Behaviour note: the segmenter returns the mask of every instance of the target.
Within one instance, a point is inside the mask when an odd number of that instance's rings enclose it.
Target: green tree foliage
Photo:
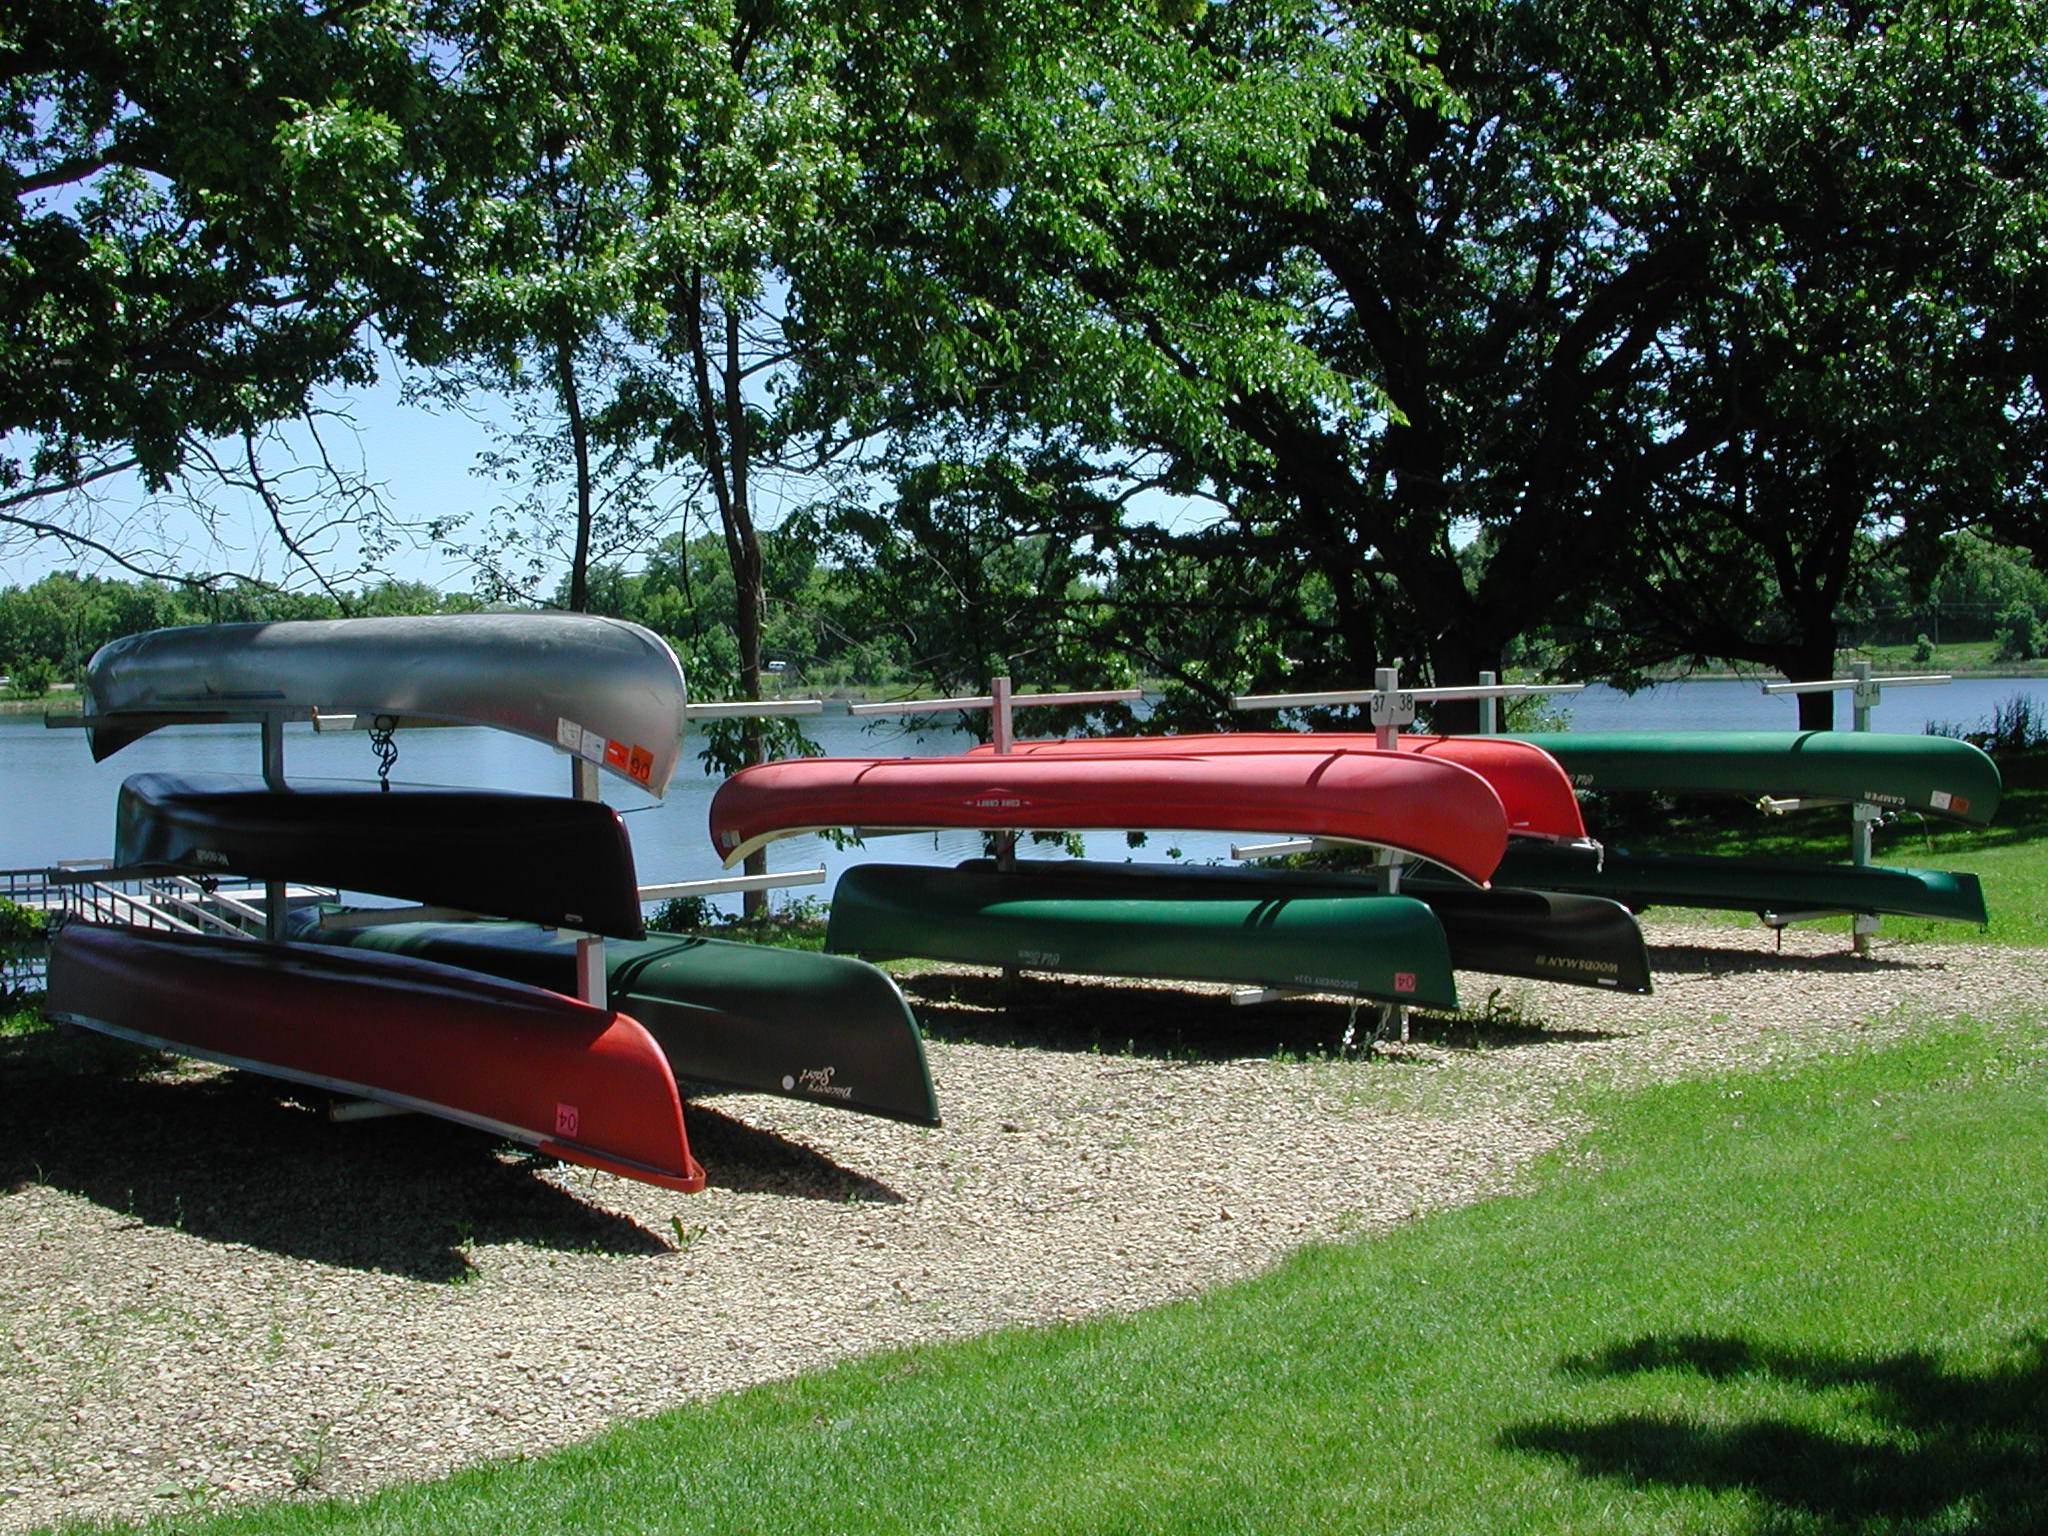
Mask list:
[[[2040,622],[2037,610],[2030,605],[2019,603],[2011,606],[2001,616],[1995,633],[1998,644],[1997,659],[2003,661],[2029,661],[2040,653]]]
[[[1526,6],[1448,3],[1369,18],[1283,3],[1211,6],[1191,28],[1141,31],[1097,91],[1081,86],[1012,122],[1031,184],[1017,244],[1039,281],[1033,311],[1060,317],[1046,343],[1061,377],[1026,406],[1041,431],[1085,430],[1091,446],[1135,444],[1163,460],[1169,489],[1208,492],[1230,509],[1239,538],[1315,581],[1325,620],[1297,629],[1324,642],[1287,674],[1294,683],[1357,678],[1376,661],[1402,654],[1446,680],[1465,680],[1589,582],[1596,554],[1636,512],[1646,457],[1685,459],[1694,443],[1655,440],[1636,400],[1660,326],[1705,260],[1697,230],[1663,215],[1661,188],[1610,169],[1602,158],[1639,131],[1641,82],[1610,53],[1620,21]],[[1498,558],[1476,572],[1459,550],[1476,532],[1488,535]],[[1246,682],[1279,681],[1284,663],[1274,652]],[[1440,87],[1407,48],[1426,37]],[[1686,34],[1682,49],[1710,55],[1714,40]]]
[[[1144,16],[1097,46],[1041,61],[961,154],[990,181],[931,236],[880,227],[864,242],[913,274],[952,273],[946,340],[973,355],[956,409],[1028,440],[1149,467],[1167,490],[1214,496],[1242,548],[1312,575],[1324,618],[1279,625],[1310,648],[1291,657],[1271,643],[1250,683],[1350,681],[1393,656],[1448,683],[1500,665],[1518,639],[1576,624],[1572,661],[1619,669],[1703,651],[1756,658],[1806,676],[1829,668],[1859,539],[1876,530],[1918,539],[2024,499],[2038,468],[2043,103],[2039,5],[1785,9],[1709,0],[1631,7],[1425,0],[1368,16],[1284,0],[1212,5],[1179,26]]]
[[[258,469],[255,444],[269,425],[306,416],[317,388],[366,382],[374,371],[366,326],[374,319],[385,336],[430,352],[438,330],[438,279],[447,265],[432,198],[459,130],[438,73],[445,50],[438,5],[315,5],[296,0],[199,0],[171,7],[28,0],[0,19],[0,523],[147,568],[153,553],[98,537],[64,497],[129,473],[160,492],[229,439],[242,445],[222,467],[284,516],[288,502]]]
[[[504,397],[514,420],[495,425],[496,443],[480,467],[513,489],[515,497],[477,528],[449,518],[435,532],[474,563],[489,596],[532,602],[566,564],[560,599],[572,611],[590,607],[589,583],[596,568],[642,554],[667,517],[636,420],[615,422],[617,390],[631,371],[633,306],[650,262],[649,199],[675,178],[684,147],[715,127],[717,107],[703,99],[702,82],[718,47],[711,21],[696,8],[629,0],[485,0],[464,10],[465,37],[453,84],[478,105],[487,174],[468,177],[460,218],[451,315],[452,356],[422,393],[465,406],[478,395]]]
[[[77,679],[95,650],[113,640],[152,629],[185,624],[331,618],[347,613],[369,615],[472,611],[480,605],[467,594],[441,594],[421,583],[385,582],[339,595],[282,591],[265,583],[241,582],[202,587],[152,580],[132,581],[60,571],[23,587],[0,587],[0,670],[19,678],[44,673],[59,683]]]
[[[891,636],[920,686],[940,695],[985,692],[994,675],[1012,675],[1028,689],[1120,686],[1128,677],[1130,664],[1099,640],[1112,618],[1107,605],[1109,507],[1075,492],[1061,465],[1042,476],[1031,461],[988,458],[975,461],[954,459],[903,466],[896,499],[881,511],[842,510],[833,522],[841,581],[862,596],[875,634]]]
[[[55,669],[41,660],[29,660],[16,665],[7,679],[8,689],[13,697],[25,699],[39,698],[48,694],[56,681]]]
[[[2030,608],[2037,616],[2048,617],[2048,578],[2030,559],[2026,551],[1978,531],[1965,529],[1942,540],[1932,550],[1939,563],[1929,575],[1923,559],[1907,562],[1904,550],[1875,545],[1858,563],[1864,574],[1865,604],[1848,615],[1858,643],[1898,644],[1925,634],[1931,648],[1947,643],[1991,639],[2003,617],[2017,607]]]
[[[593,449],[645,450],[653,468],[676,475],[717,526],[731,578],[731,633],[739,697],[762,696],[770,588],[763,529],[777,510],[861,493],[839,483],[850,455],[878,432],[858,365],[838,368],[822,388],[818,357],[847,358],[858,344],[823,331],[813,316],[813,293],[846,292],[846,252],[860,233],[835,216],[871,200],[894,209],[938,207],[943,188],[891,179],[901,161],[871,165],[867,156],[925,140],[936,118],[982,87],[981,55],[1005,45],[1007,15],[939,10],[882,19],[862,5],[744,0],[681,5],[642,0],[494,0],[478,17],[462,78],[477,95],[507,102],[507,212],[470,226],[471,271],[493,275],[472,289],[464,333],[481,356],[548,369],[578,495],[567,598],[582,606],[595,522]],[[859,339],[894,336],[927,323],[886,295],[867,294],[836,312],[861,316]],[[758,762],[770,745],[761,727],[739,727],[737,759]],[[600,383],[608,399],[588,399],[585,382]]]
[[[34,506],[126,467],[167,485],[203,447],[303,412],[314,388],[368,377],[372,325],[465,394],[486,386],[519,402],[496,465],[519,474],[509,522],[459,533],[505,594],[533,595],[566,558],[568,605],[647,610],[740,695],[760,693],[767,660],[903,670],[936,687],[982,686],[997,665],[1039,685],[1164,675],[1191,722],[1240,687],[1353,683],[1384,661],[1451,682],[1514,658],[1616,673],[1701,653],[1825,671],[1844,623],[1882,605],[1891,565],[1925,578],[1953,528],[1986,519],[2024,545],[2043,490],[2044,0],[1785,8],[1732,0],[1410,0],[1369,12],[1297,0],[939,7],[887,17],[841,0],[464,0],[318,9],[290,0],[195,0],[170,12],[38,0],[0,24],[3,247],[0,518],[46,527]],[[1171,535],[1130,514],[1151,492],[1216,508],[1207,526]],[[727,577],[699,567],[696,539],[642,553],[676,525],[713,528]],[[207,602],[222,617],[264,606],[231,583]]]
[[[0,589],[0,669],[19,677],[40,666],[55,680],[68,681],[79,676],[94,650],[111,639],[178,622],[179,600],[173,589],[161,583],[135,583],[58,572],[22,589]]]
[[[1949,530],[2038,500],[2042,459],[2039,315],[2048,184],[2048,67],[2039,6],[1988,3],[1947,11],[1911,6],[1815,15],[1687,108],[1664,151],[1704,199],[1732,211],[1716,235],[1711,276],[1687,297],[1674,327],[1660,410],[1672,423],[1724,423],[1697,472],[1652,485],[1623,570],[1636,598],[1623,609],[1637,648],[1755,660],[1797,676],[1827,675],[1866,576],[1867,533],[1883,529],[1909,558]],[[1824,695],[1801,718],[1826,723]]]

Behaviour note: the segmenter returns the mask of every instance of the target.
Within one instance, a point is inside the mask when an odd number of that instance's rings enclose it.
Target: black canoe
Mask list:
[[[1602,897],[1495,885],[1483,891],[1444,883],[1409,880],[1402,889],[1428,904],[1444,928],[1454,966],[1474,972],[1647,994],[1653,989],[1647,948],[1635,916],[1624,905]]]
[[[1502,864],[1499,878],[1609,898],[1635,908],[1662,906],[1774,914],[1830,912],[1909,916],[1981,924],[1988,920],[1980,882],[1975,874],[1901,867],[1816,863],[1606,848],[1603,852],[1542,846],[1514,848]]]
[[[277,790],[248,775],[156,773],[132,775],[123,785],[117,807],[116,864],[123,869],[294,881],[625,938],[640,938],[645,929],[630,844],[618,814],[603,803],[548,796],[425,786],[393,786],[388,792],[356,782],[301,781]]]

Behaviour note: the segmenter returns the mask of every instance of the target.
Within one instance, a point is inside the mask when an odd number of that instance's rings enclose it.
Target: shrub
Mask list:
[[[4,898],[0,898],[0,950],[11,949],[42,938],[46,931],[45,914]]]
[[[1995,632],[1997,646],[1996,659],[2003,661],[2025,661],[2034,659],[2040,653],[2038,616],[2030,605],[2015,603],[2001,613]]]
[[[2034,698],[2025,694],[2016,694],[1994,706],[1992,717],[1973,728],[1965,728],[1958,722],[1928,721],[1925,733],[1967,740],[1994,755],[2015,755],[2048,747],[2048,718],[2039,713]]]
[[[666,933],[688,933],[708,927],[720,921],[721,915],[711,899],[701,896],[671,898],[660,903],[647,921],[648,929]]]
[[[25,660],[12,667],[9,676],[10,689],[19,698],[38,698],[48,694],[55,681],[56,669],[48,663],[37,660]]]

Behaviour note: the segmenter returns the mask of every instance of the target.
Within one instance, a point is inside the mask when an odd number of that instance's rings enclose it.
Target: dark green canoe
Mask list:
[[[1930,813],[1978,825],[1990,823],[2003,792],[1999,770],[1988,756],[1971,744],[1950,738],[1863,732],[1566,732],[1516,736],[1554,756],[1579,790],[1728,794],[1868,803],[1882,808]]]
[[[605,943],[609,1005],[643,1024],[668,1057],[675,1079],[721,1088],[778,1095],[925,1125],[940,1123],[919,1029],[899,989],[887,975],[855,959],[682,935],[653,933],[646,940]],[[564,993],[574,989],[574,940],[528,924],[478,921],[323,930],[307,925],[295,937],[407,954]]]
[[[1428,905],[1443,931],[1453,969],[1643,993],[1652,990],[1648,956],[1635,916],[1623,905],[1598,897],[1495,887],[1481,889],[1454,882],[1412,878],[1403,882],[1401,892]],[[1204,898],[1231,891],[1248,900],[1384,899],[1376,880],[1369,876],[1258,867],[1082,863],[1031,864],[1026,871],[1083,873],[1111,889],[1119,880],[1133,899]],[[961,869],[994,872],[990,860],[963,863]]]
[[[833,894],[826,947],[837,952],[875,957],[910,956],[1049,972],[1202,981],[1327,993],[1433,1008],[1456,1008],[1455,980],[1443,930],[1426,905],[1410,897],[1235,888],[1222,882],[1157,883],[1130,877],[1123,867],[1029,862],[1007,873],[975,860],[957,869],[881,864],[858,865],[840,877]]]
[[[1976,875],[1923,869],[1815,863],[1608,849],[1601,860],[1586,850],[1550,845],[1513,845],[1496,873],[1499,880],[1606,897],[1632,907],[1669,906],[1780,914],[1821,911],[1910,916],[1983,924],[1987,919],[1981,886]]]

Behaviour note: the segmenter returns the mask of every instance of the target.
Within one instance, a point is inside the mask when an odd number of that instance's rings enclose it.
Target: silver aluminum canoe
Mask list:
[[[240,623],[160,629],[111,642],[94,654],[85,678],[84,711],[96,761],[165,725],[256,718],[273,711],[389,716],[395,720],[476,725],[502,730],[580,755],[657,796],[663,793],[679,759],[685,697],[682,669],[670,646],[640,625],[582,613],[529,612]]]

